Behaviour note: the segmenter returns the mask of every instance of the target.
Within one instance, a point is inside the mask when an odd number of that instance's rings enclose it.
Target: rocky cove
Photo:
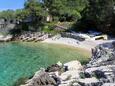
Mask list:
[[[22,86],[115,86],[115,42],[109,42],[111,43],[107,43],[101,44],[97,46],[93,49],[92,50],[92,55],[91,59],[89,63],[83,66],[81,64],[79,61],[73,61],[63,64],[59,62],[57,64],[53,65],[52,65],[46,69],[42,69],[36,72],[34,76],[30,79],[25,82],[25,85],[19,85]]]

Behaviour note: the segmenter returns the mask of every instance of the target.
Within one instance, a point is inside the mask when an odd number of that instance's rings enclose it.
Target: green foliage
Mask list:
[[[32,21],[33,23],[34,21],[34,23],[39,21],[39,19],[40,21],[43,15],[44,17],[43,12],[43,11],[40,4],[37,0],[29,0],[25,3],[24,8],[24,9],[27,13],[27,16],[31,17]]]
[[[51,16],[52,15],[53,18],[58,17],[59,20],[62,21],[69,21],[67,20],[72,21],[78,19],[81,17],[80,14],[80,13],[83,9],[84,8],[86,3],[85,0],[42,0],[44,1],[44,5],[47,10],[48,8],[48,12]]]
[[[18,9],[15,11],[15,15],[17,20],[21,20],[21,21],[25,19],[27,16],[28,18],[29,12],[30,11],[22,9]]]
[[[16,11],[10,10],[8,10],[0,12],[0,18],[2,18],[10,20],[10,19],[13,20],[17,20],[20,24],[20,26],[18,25],[17,29],[19,26],[22,31],[24,27],[25,29],[25,25],[29,25],[26,27],[32,27],[36,30],[41,29],[39,28],[43,28],[46,23],[46,20],[47,16],[51,16],[51,18],[53,21],[54,22],[59,22],[57,21],[66,22],[66,21],[71,22],[76,21],[76,20],[81,18],[81,16],[80,12],[85,8],[86,4],[86,0],[26,0],[24,6],[24,8],[22,9],[17,9]],[[52,26],[51,27],[52,29]]]
[[[0,14],[0,18],[4,18],[5,19],[10,20],[15,18],[15,14],[13,10],[4,10],[6,11],[1,11]]]
[[[40,11],[42,10],[40,4],[37,0],[27,0],[27,2],[25,2],[24,7],[25,10],[28,11],[29,15],[30,13],[32,17],[33,15],[33,17],[41,15]]]
[[[88,0],[88,3],[86,7],[81,13],[82,18],[80,20],[76,25],[78,25],[77,29],[78,28],[81,28],[79,29],[87,31],[89,29],[95,28],[95,29],[106,33],[110,33],[111,24],[113,19],[114,11],[114,5],[115,1],[111,0]]]
[[[111,15],[113,11],[114,4],[113,0],[94,0],[96,1],[92,0],[88,0],[89,2],[89,3],[87,7],[84,11],[84,14],[83,15],[87,16],[85,17],[90,17],[90,19],[95,19],[99,21],[105,21],[105,19],[106,17]]]
[[[40,2],[37,0],[27,0],[24,5],[24,9],[20,11],[22,12],[19,12],[19,15],[18,13],[17,18],[22,20],[22,22],[26,20],[26,22],[23,22],[26,24],[21,23],[24,25],[27,25],[27,23],[29,27],[30,26],[34,28],[34,30],[40,29],[41,27],[42,25],[43,27],[45,20],[45,15],[46,17],[47,13],[46,14],[42,7]],[[28,23],[29,21],[29,25]]]
[[[58,31],[54,30],[54,28],[57,22],[52,22],[50,23],[46,23],[42,30],[43,32],[47,33],[51,33],[53,35],[60,33],[60,31]]]

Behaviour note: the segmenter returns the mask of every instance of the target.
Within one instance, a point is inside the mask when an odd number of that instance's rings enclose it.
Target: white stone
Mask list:
[[[82,83],[86,83],[86,84],[98,82],[100,81],[94,77],[90,78],[80,79],[78,81]]]
[[[80,62],[76,60],[77,61],[72,61],[64,64],[64,66],[67,66],[68,68],[68,70],[81,70],[83,68]]]
[[[61,68],[63,64],[59,61],[58,60],[57,65],[59,65]]]
[[[61,84],[58,86],[69,86],[69,84]]]
[[[115,86],[115,83],[106,83],[101,86]]]
[[[61,81],[61,82],[60,86],[64,86],[62,85],[67,86],[71,86],[74,81],[75,83],[76,79],[71,79],[66,81]]]
[[[73,70],[75,71],[68,71],[61,74],[61,76],[59,76],[62,81],[65,81],[69,79],[74,79],[79,78],[79,71]]]
[[[75,82],[75,84],[74,82],[72,86],[81,86],[79,84]]]

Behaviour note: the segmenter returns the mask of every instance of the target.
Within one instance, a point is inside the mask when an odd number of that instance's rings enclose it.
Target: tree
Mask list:
[[[15,16],[16,20],[22,21],[23,20],[29,15],[29,12],[27,10],[21,9],[17,9],[15,12]]]
[[[112,16],[114,11],[113,7],[114,9],[114,1],[112,0],[88,0],[88,4],[84,10],[83,10],[81,14],[82,14],[82,19],[80,20],[81,24],[82,25],[86,26],[83,28],[86,29],[91,28],[89,29],[93,28],[97,28],[95,29],[100,30],[104,32],[107,32],[111,25]]]
[[[25,2],[23,12],[26,12],[24,13],[25,15],[25,19],[30,20],[32,20],[30,22],[32,23],[30,25],[34,27],[34,28],[38,28],[43,25],[44,21],[45,23],[44,18],[45,14],[43,9],[42,8],[41,3],[37,0],[27,0],[27,2]]]
[[[13,10],[6,10],[1,12],[0,13],[0,18],[6,19],[7,20],[11,20],[15,19],[15,15]]]
[[[85,0],[43,0],[44,4],[44,6],[47,10],[48,8],[48,12],[52,17],[56,18],[54,17],[58,17],[60,21],[61,19],[61,21],[64,20],[62,21],[67,21],[71,20],[69,21],[73,20],[72,21],[80,18],[80,12],[85,6],[85,2],[86,4]]]

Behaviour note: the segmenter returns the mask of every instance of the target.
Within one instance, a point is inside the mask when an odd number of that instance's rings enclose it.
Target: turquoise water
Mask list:
[[[13,86],[13,82],[14,83],[19,79],[23,77],[28,77],[32,75],[38,70],[42,67],[47,67],[49,65],[56,63],[58,61],[65,62],[78,59],[79,60],[83,61],[84,60],[88,57],[88,55],[84,55],[80,53],[80,50],[74,49],[75,48],[59,45],[48,44],[34,43],[24,43],[15,42],[11,43],[0,43],[0,86]]]

